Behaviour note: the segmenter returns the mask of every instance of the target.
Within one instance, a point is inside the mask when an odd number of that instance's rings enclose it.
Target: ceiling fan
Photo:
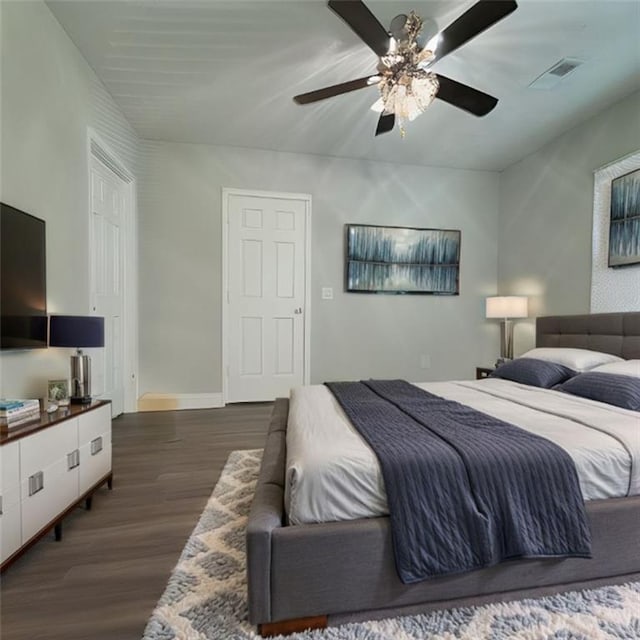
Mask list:
[[[423,112],[435,97],[476,116],[487,115],[497,105],[497,98],[432,71],[432,65],[517,9],[516,0],[480,0],[442,31],[429,39],[423,31],[424,21],[412,11],[408,16],[401,14],[395,17],[388,32],[361,0],[329,0],[328,6],[348,24],[351,28],[379,57],[377,72],[371,75],[295,96],[294,101],[299,104],[307,104],[377,84],[381,97],[371,108],[381,113],[376,130],[375,136],[392,130],[397,119],[403,136],[405,121],[412,120]]]

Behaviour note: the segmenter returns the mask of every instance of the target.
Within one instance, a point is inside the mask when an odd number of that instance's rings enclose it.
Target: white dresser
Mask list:
[[[71,405],[68,410],[42,415],[40,420],[0,436],[0,571],[5,568],[32,544],[54,527],[57,539],[61,539],[61,524],[64,516],[84,500],[90,509],[92,493],[105,482],[111,489],[112,483],[111,444],[111,409],[108,401],[97,401],[90,405]]]

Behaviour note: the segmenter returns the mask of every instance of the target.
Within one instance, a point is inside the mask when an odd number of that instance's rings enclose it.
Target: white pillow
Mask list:
[[[634,360],[624,360],[620,362],[616,362],[602,365],[595,368],[592,371],[600,373],[606,373],[629,376],[633,377],[640,378],[640,359],[636,359]]]
[[[552,362],[563,365],[578,372],[588,371],[603,364],[624,362],[622,358],[614,355],[584,349],[570,348],[535,348],[525,353],[520,357],[538,359]]]

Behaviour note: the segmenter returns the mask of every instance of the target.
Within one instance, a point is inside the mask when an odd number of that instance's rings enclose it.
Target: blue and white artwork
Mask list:
[[[640,169],[612,180],[611,189],[610,231],[609,238],[609,267],[615,267],[640,263]]]
[[[423,229],[361,225],[347,225],[346,288],[350,292],[457,295],[459,291],[459,271],[461,232],[457,230]]]

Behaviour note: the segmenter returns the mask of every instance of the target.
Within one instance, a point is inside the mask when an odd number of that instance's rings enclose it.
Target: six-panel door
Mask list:
[[[303,383],[304,367],[304,349],[306,200],[231,194],[228,201],[229,228],[228,233],[228,371],[227,402],[272,400],[279,396],[288,396],[290,388]]]

